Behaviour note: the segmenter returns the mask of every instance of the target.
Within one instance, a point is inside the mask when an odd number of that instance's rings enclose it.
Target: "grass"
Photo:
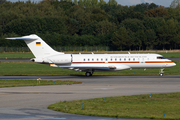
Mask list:
[[[138,118],[159,119],[180,119],[180,112],[179,114],[180,108],[180,93],[168,93],[164,94],[151,94],[152,97],[150,99],[149,95],[137,95],[131,96],[113,97],[109,97],[105,98],[105,101],[103,101],[103,98],[89,99],[85,100],[71,101],[63,101],[50,105],[48,108],[56,111],[68,113],[84,115],[93,116],[115,117],[126,118]],[[84,105],[81,104],[84,102]],[[84,106],[84,108],[81,107]],[[108,109],[108,114],[107,112]],[[164,116],[165,113],[165,118]]]
[[[64,69],[57,67],[51,67],[48,65],[41,64],[30,62],[1,62],[0,65],[0,76],[13,75],[25,75],[32,76],[49,75],[85,75],[85,72],[78,72],[66,69]],[[101,72],[94,72],[93,76],[94,75],[158,75],[160,69],[147,69],[145,72],[144,69],[135,69],[129,70],[129,69],[127,70],[119,71]],[[174,67],[164,69],[165,75],[179,75],[180,73],[180,61],[176,61],[175,63],[178,64]]]
[[[18,53],[14,52],[16,53],[12,53],[8,52],[10,53],[0,53],[0,58],[8,58],[6,59],[11,58],[34,58],[34,56],[31,52],[21,53],[20,52]],[[178,52],[167,52],[169,53],[161,52],[163,53],[156,53],[159,54],[163,55],[164,57],[171,58],[176,58],[180,57],[180,53]],[[112,52],[110,51],[106,51],[103,53],[111,53],[112,55]],[[76,53],[77,55],[77,52],[65,52],[68,53]],[[91,52],[88,52],[88,54],[91,54]],[[102,53],[96,53],[99,54],[104,54]],[[117,52],[113,54],[118,54]],[[119,54],[123,54],[124,53],[119,53]],[[126,52],[125,54],[127,54]],[[138,54],[138,51],[137,52]]]
[[[0,80],[0,88],[5,87],[13,87],[28,86],[33,86],[48,85],[69,85],[76,84],[80,84],[83,82],[77,81],[73,81],[65,80],[67,81],[55,80],[56,81],[50,80],[39,80],[41,81],[33,80]]]
[[[38,75],[36,76],[41,75],[72,75],[70,74],[74,75],[77,74],[78,76],[78,73],[83,74],[80,72],[70,71],[66,69],[63,70],[63,69],[56,67],[58,68],[54,67],[50,67],[49,65],[40,64],[31,62],[1,62],[0,65],[0,76],[11,75],[26,75],[31,76]]]
[[[167,58],[180,58],[180,53],[178,52],[175,52],[171,53],[156,53],[159,54]]]
[[[6,58],[4,59],[13,58],[34,58],[34,56],[31,52],[27,52],[23,53],[22,51],[22,53],[18,52],[19,53],[14,52],[16,53],[12,53],[8,52],[10,53],[6,52],[8,53],[0,53],[0,58]]]

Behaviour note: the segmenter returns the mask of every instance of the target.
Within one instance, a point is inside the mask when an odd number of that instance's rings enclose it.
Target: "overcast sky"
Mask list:
[[[152,3],[152,2],[158,5],[163,5],[161,6],[169,7],[171,3],[173,0],[115,0],[119,3],[118,4],[131,6],[132,5],[140,4],[145,2]],[[14,2],[19,1],[17,0],[6,0],[9,1]],[[39,1],[43,1],[41,0],[30,0],[33,1],[38,2]],[[21,1],[28,1],[26,0],[19,0]],[[110,0],[105,0],[107,2]]]

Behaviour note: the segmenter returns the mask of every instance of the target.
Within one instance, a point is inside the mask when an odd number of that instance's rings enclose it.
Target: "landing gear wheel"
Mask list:
[[[163,69],[165,68],[161,69],[159,74],[162,78],[164,71],[162,70],[165,70]]]
[[[160,73],[160,76],[163,76],[163,73]]]
[[[91,72],[86,72],[85,74],[87,77],[92,76]]]

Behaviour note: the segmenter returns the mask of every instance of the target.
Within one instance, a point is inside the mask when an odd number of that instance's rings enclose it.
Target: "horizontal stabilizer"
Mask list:
[[[5,39],[15,40],[19,40],[17,39],[22,40],[35,40],[39,38],[37,35],[31,35],[27,36],[18,37],[8,38]]]

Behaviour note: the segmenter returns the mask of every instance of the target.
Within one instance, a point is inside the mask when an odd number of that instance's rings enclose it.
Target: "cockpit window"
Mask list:
[[[157,59],[167,59],[164,57],[157,57]]]

